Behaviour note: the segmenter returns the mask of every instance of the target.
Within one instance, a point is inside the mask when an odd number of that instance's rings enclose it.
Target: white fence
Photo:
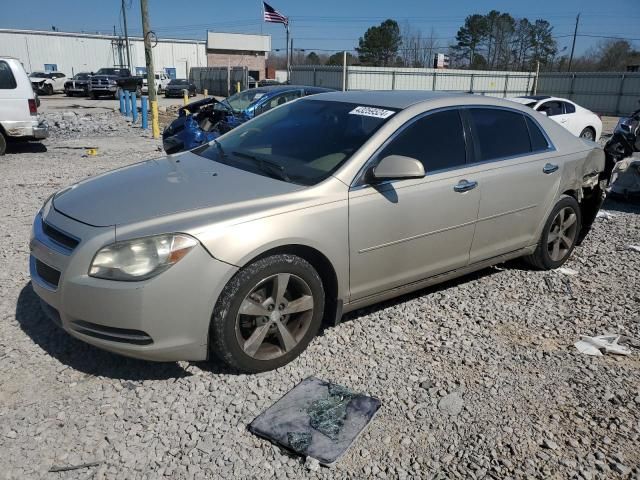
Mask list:
[[[597,113],[613,115],[626,115],[639,108],[638,101],[640,97],[640,73],[623,72],[611,73],[580,72],[582,73],[540,73],[538,90],[538,94],[552,95],[567,98]]]
[[[461,91],[503,97],[508,97],[531,94],[535,82],[535,72],[514,72],[492,71],[458,70],[422,68],[371,67],[347,66],[346,90],[419,90],[442,91]],[[343,86],[343,66],[293,66],[291,72],[291,83],[327,87],[341,90]]]

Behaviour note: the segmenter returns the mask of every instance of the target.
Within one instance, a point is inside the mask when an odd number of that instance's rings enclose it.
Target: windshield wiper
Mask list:
[[[286,174],[283,166],[277,163],[270,160],[259,157],[245,152],[233,151],[233,155],[244,158],[252,160],[258,164],[262,170],[266,171],[274,176],[279,179],[289,182],[291,182],[291,180],[287,174]]]

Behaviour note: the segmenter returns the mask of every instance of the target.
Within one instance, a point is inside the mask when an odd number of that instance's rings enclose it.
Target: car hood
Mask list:
[[[61,213],[83,223],[94,226],[107,226],[129,224],[173,214],[207,208],[228,206],[230,210],[237,204],[245,205],[253,200],[291,193],[304,187],[249,172],[213,161],[189,152],[142,162],[83,181],[57,194],[53,200],[53,207]]]
[[[49,79],[45,77],[29,77],[31,82],[41,82]]]

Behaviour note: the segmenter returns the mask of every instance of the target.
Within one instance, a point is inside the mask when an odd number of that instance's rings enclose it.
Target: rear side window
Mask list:
[[[15,78],[8,63],[0,60],[0,89],[16,89],[17,85]]]
[[[530,136],[531,142],[532,151],[535,152],[547,150],[549,147],[549,145],[546,138],[536,123],[532,119],[527,116],[525,116],[526,121]]]
[[[557,115],[563,115],[563,109],[562,102],[558,101],[550,101],[542,104],[537,110],[541,112],[545,112],[549,117]]]
[[[427,174],[440,170],[466,165],[466,148],[462,123],[459,110],[447,110],[427,115],[415,121],[399,133],[383,150],[379,156],[380,159],[390,155],[400,155],[414,158],[421,161]]]
[[[470,108],[469,112],[474,133],[477,161],[488,161],[503,158],[531,153],[531,148],[528,129],[523,115],[518,112],[499,109],[479,108]]]
[[[575,107],[574,105],[567,102],[564,102],[565,112],[567,114],[575,113]]]

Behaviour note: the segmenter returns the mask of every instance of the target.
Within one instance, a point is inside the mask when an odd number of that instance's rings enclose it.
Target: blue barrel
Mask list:
[[[138,115],[137,104],[137,97],[135,92],[131,92],[131,97],[132,113],[132,117],[134,124],[137,120]]]
[[[130,92],[126,90],[124,91],[125,103],[125,114],[128,118],[129,117],[131,113],[130,96]]]
[[[148,97],[143,95],[142,97],[141,95],[141,102],[142,128],[147,130],[148,126],[148,105],[147,103]]]

